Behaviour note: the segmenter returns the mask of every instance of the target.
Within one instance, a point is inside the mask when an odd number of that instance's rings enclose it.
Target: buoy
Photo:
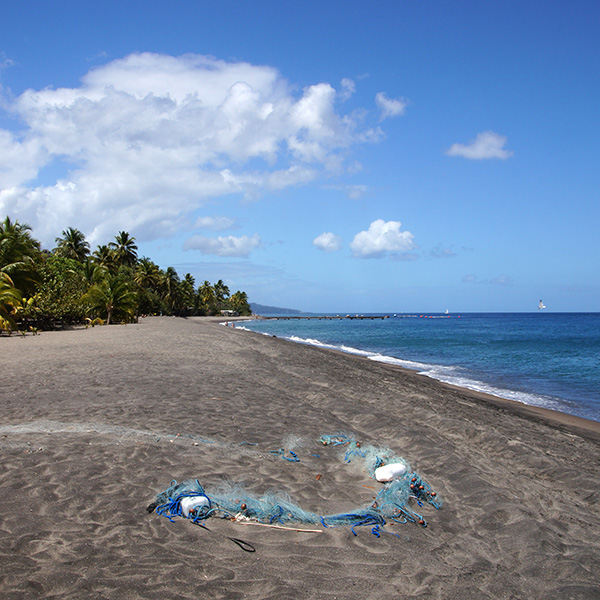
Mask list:
[[[203,495],[196,496],[192,496],[181,498],[181,507],[183,515],[187,519],[191,511],[199,507],[205,506],[208,507],[210,506],[210,502],[207,496]]]
[[[380,467],[375,470],[375,479],[380,482],[386,482],[391,481],[400,477],[405,474],[407,469],[405,465],[401,463],[392,463]]]

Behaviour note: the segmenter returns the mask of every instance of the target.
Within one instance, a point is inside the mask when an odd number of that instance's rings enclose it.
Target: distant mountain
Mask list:
[[[302,314],[302,311],[291,309],[258,304],[256,303],[250,303],[251,311],[256,315],[266,316],[271,315],[295,315]]]

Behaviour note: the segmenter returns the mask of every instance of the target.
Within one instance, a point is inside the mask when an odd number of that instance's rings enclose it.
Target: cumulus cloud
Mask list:
[[[445,153],[449,156],[460,156],[465,158],[478,160],[489,159],[506,159],[512,156],[513,152],[506,149],[507,137],[496,133],[492,131],[486,131],[478,134],[476,138],[467,144],[454,143]]]
[[[194,236],[188,239],[184,245],[184,250],[198,250],[203,254],[230,257],[247,257],[252,251],[261,245],[260,235],[256,234],[250,237],[245,235],[240,237],[228,236],[220,236],[216,238],[211,238],[203,236]]]
[[[213,231],[222,231],[230,228],[234,226],[235,220],[231,218],[224,216],[217,216],[215,217],[208,216],[204,217],[200,217],[196,220],[195,224],[195,228],[200,229],[207,229]]]
[[[382,120],[389,117],[399,116],[404,114],[408,102],[403,98],[393,99],[388,97],[383,91],[376,94],[375,102],[380,111],[381,119]]]
[[[388,253],[404,253],[416,248],[413,234],[408,231],[401,231],[401,223],[397,221],[386,221],[379,219],[371,223],[368,230],[357,233],[350,244],[350,248],[355,256],[363,258],[373,258],[380,257]]]
[[[30,89],[17,98],[2,101],[25,126],[19,133],[0,130],[0,212],[31,224],[41,242],[51,243],[64,226],[72,224],[83,230],[91,244],[103,242],[122,229],[130,230],[140,241],[169,234],[191,219],[193,213],[206,202],[231,193],[255,198],[268,191],[306,184],[321,176],[345,169],[348,150],[354,144],[381,139],[382,131],[365,127],[362,113],[341,114],[334,108],[338,94],[328,82],[312,85],[296,93],[276,68],[224,61],[193,54],[178,56],[139,52],[88,71],[78,87],[36,90]],[[346,96],[355,90],[352,80],[343,80],[340,95]],[[46,177],[66,164],[70,165],[50,181]]]
[[[342,245],[342,238],[330,232],[325,232],[317,236],[313,241],[313,245],[322,250],[326,252],[332,252],[341,249]]]

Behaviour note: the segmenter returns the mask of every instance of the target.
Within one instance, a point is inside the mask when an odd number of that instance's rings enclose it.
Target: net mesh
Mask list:
[[[248,521],[266,524],[319,524],[327,528],[332,527],[349,526],[356,536],[355,526],[372,526],[372,532],[379,536],[382,527],[389,521],[400,523],[412,522],[424,526],[428,525],[423,516],[415,510],[415,505],[420,509],[427,504],[437,509],[441,508],[442,502],[431,486],[400,457],[394,454],[389,448],[363,445],[347,434],[321,435],[320,444],[338,449],[344,463],[359,462],[368,476],[374,478],[376,469],[387,464],[402,463],[406,468],[404,474],[394,480],[382,484],[375,500],[352,511],[338,514],[322,515],[304,510],[293,501],[288,494],[280,492],[268,492],[260,496],[250,494],[239,484],[224,485],[208,494],[196,478],[179,483],[173,480],[170,486],[158,495],[154,504],[156,512],[172,521],[177,517],[187,518],[196,523],[202,522],[211,517],[218,517],[238,521]],[[300,462],[296,452],[282,449],[273,452],[292,462]]]

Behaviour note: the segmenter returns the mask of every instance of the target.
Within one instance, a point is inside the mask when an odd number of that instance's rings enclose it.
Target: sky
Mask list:
[[[509,0],[253,1],[0,1],[0,216],[28,224],[47,250],[68,226],[83,231],[93,250],[124,230],[136,238],[139,254],[202,281],[223,279],[231,290],[246,290],[251,302],[314,312],[535,312],[541,298],[549,311],[600,311],[600,3],[595,0]]]

